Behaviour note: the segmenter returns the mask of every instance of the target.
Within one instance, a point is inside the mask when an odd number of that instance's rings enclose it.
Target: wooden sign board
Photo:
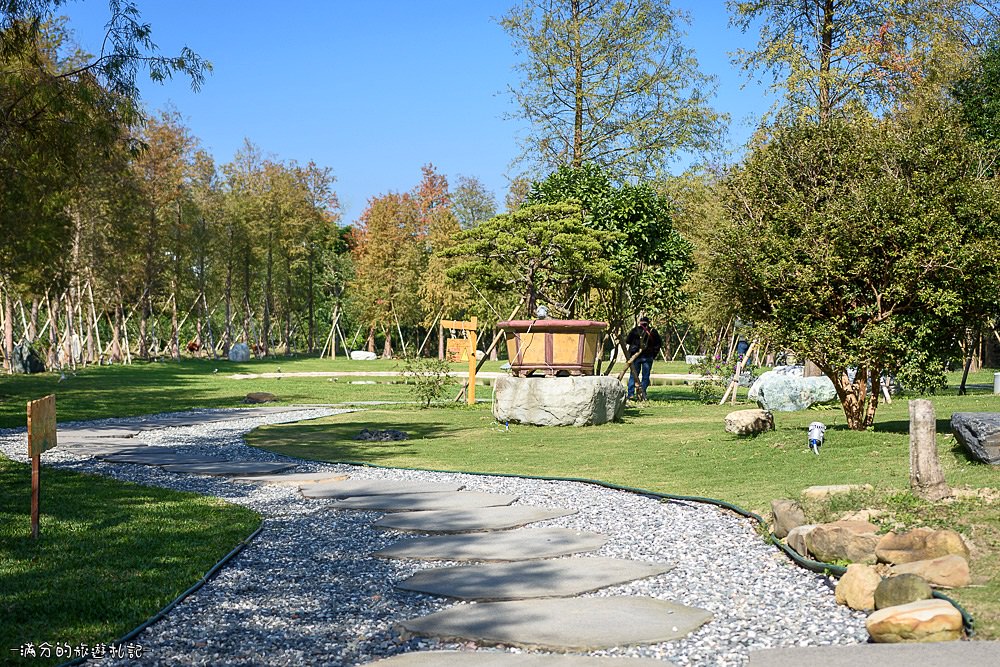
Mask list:
[[[57,446],[56,423],[56,409],[55,394],[27,403],[28,445],[28,455],[32,457],[39,456],[42,452],[52,449]]]

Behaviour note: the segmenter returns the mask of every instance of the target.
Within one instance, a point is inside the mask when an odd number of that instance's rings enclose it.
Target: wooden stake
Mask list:
[[[938,457],[936,443],[936,421],[934,407],[930,400],[919,399],[909,401],[910,427],[910,485],[914,493],[925,500],[938,501],[952,494],[945,481]]]

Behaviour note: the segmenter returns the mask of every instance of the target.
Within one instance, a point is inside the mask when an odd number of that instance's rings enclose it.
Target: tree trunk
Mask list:
[[[122,363],[121,337],[122,319],[122,309],[119,302],[114,307],[114,316],[112,328],[112,335],[110,359],[112,363]]]
[[[4,347],[4,369],[9,373],[13,373],[13,365],[12,360],[14,343],[13,342],[13,303],[9,292],[4,291],[4,320],[3,325]]]
[[[835,0],[823,0],[823,8],[821,41],[819,53],[820,59],[819,102],[819,119],[821,123],[828,123],[832,115],[831,74],[833,43],[834,13]]]
[[[261,344],[263,356],[267,357],[269,354],[271,320],[273,305],[272,283],[273,275],[273,260],[272,233],[269,229],[268,233],[265,278],[265,287],[262,329],[262,339]]]
[[[385,335],[385,341],[383,346],[382,359],[391,359],[393,355],[393,349],[391,339],[391,331],[390,331],[383,327],[383,332]]]
[[[147,359],[149,355],[148,336],[148,321],[151,310],[148,297],[148,291],[146,291],[141,298],[140,309],[139,336],[138,356],[143,359]]]
[[[584,159],[583,148],[583,120],[584,92],[582,52],[583,48],[580,30],[580,0],[571,0],[573,40],[571,45],[574,73],[574,124],[571,163],[572,168],[581,168]],[[529,308],[529,312],[533,313],[534,309]]]
[[[176,293],[175,291],[171,297],[171,341],[170,350],[172,358],[176,361],[180,362],[179,328]]]
[[[910,424],[910,485],[913,492],[924,500],[937,501],[951,495],[938,460],[936,444],[936,420],[933,404],[928,400],[911,400],[909,404]]]
[[[311,249],[308,264],[308,285],[307,298],[308,320],[308,354],[314,353],[316,342],[315,338],[316,330],[315,316],[314,277],[314,259]],[[335,357],[336,341],[334,337],[334,355]]]
[[[366,347],[367,351],[374,353],[375,351],[375,329],[374,325],[371,325],[366,343]]]
[[[51,296],[47,298],[48,312],[49,353],[48,358],[48,365],[51,370],[61,370],[59,355],[57,330],[58,324],[58,297]]]
[[[847,420],[848,427],[853,430],[865,430],[873,424],[879,400],[880,389],[878,385],[881,369],[872,369],[862,366],[857,369],[854,382],[850,381],[845,369],[834,369],[829,367],[826,362],[817,360],[816,364],[833,383]],[[869,377],[872,377],[872,389],[869,393],[867,385]]]

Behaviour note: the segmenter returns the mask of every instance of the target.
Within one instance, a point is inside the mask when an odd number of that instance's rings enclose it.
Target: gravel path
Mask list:
[[[327,500],[305,500],[294,489],[164,472],[155,467],[80,459],[58,448],[45,454],[46,464],[140,483],[207,494],[255,509],[265,518],[263,532],[210,582],[133,641],[142,645],[142,660],[102,660],[101,665],[358,665],[403,651],[470,647],[423,639],[403,639],[393,630],[393,622],[443,609],[454,602],[395,589],[393,583],[435,563],[376,559],[367,555],[396,541],[401,534],[370,527],[380,512],[331,510]],[[594,653],[668,659],[681,666],[745,666],[749,651],[762,648],[865,643],[864,614],[836,605],[826,578],[801,569],[760,539],[751,522],[707,504],[666,502],[580,483],[360,468],[305,462],[293,472],[332,470],[360,478],[462,481],[469,490],[518,494],[525,504],[578,509],[577,515],[532,524],[597,531],[611,537],[607,545],[589,555],[628,558],[673,563],[677,568],[661,576],[603,590],[590,595],[639,595],[667,599],[710,610],[716,618],[684,640]],[[325,408],[210,424],[145,431],[136,438],[149,444],[243,460],[283,461],[287,458],[243,445],[243,434],[259,425],[335,414],[345,411]],[[0,431],[0,451],[11,458],[25,462],[26,437],[22,431]],[[128,425],[136,422],[120,419],[101,422]]]

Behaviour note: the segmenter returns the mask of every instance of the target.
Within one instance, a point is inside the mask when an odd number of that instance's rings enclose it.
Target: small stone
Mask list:
[[[725,416],[725,432],[732,433],[742,436],[759,434],[768,431],[775,430],[773,415],[768,411],[760,409],[738,410]]]
[[[774,528],[773,531],[776,537],[784,539],[793,528],[806,524],[806,519],[804,511],[796,501],[784,499],[771,500],[772,519]]]
[[[268,392],[252,392],[247,394],[244,400],[244,403],[249,404],[256,404],[272,402],[277,400],[277,396]]]
[[[890,532],[882,536],[875,551],[879,561],[894,564],[908,563],[921,560],[929,560],[952,554],[959,555],[968,560],[969,551],[961,536],[953,530],[936,530],[929,528],[917,528],[903,533]]]
[[[892,574],[916,574],[928,582],[931,586],[945,588],[959,588],[967,586],[971,583],[970,569],[967,560],[959,555],[953,554],[934,559],[917,561],[891,566]]]
[[[847,571],[839,580],[835,590],[835,597],[838,604],[843,604],[854,610],[868,610],[876,608],[874,596],[875,591],[883,579],[873,567],[860,564],[852,564],[847,566]]]
[[[866,621],[866,627],[873,641],[879,643],[918,642],[950,641],[960,639],[963,633],[962,615],[956,608],[945,600],[929,599],[898,606],[889,607],[872,613]]]
[[[875,563],[875,549],[880,538],[876,535],[877,527],[867,522],[838,521],[817,526],[810,532],[807,542],[807,549],[819,560],[829,562],[839,560],[845,560],[858,563]]]

